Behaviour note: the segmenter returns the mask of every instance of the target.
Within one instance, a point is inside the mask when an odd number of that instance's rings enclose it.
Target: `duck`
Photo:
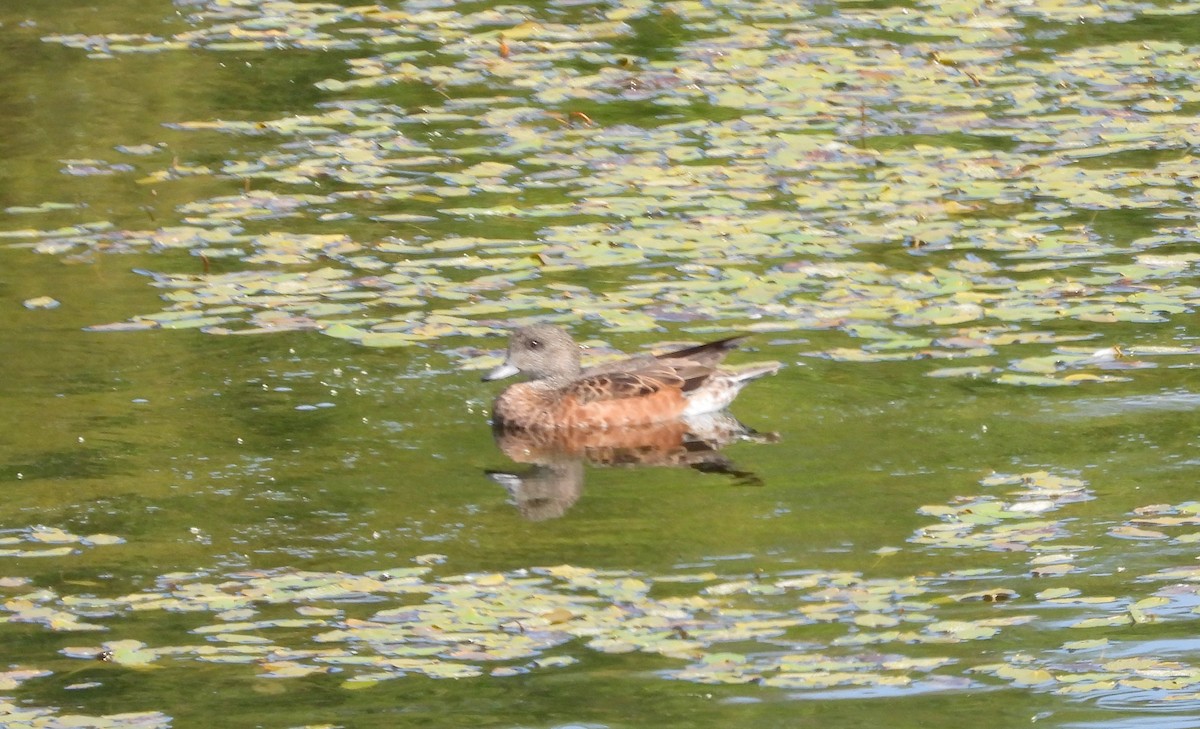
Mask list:
[[[539,431],[588,429],[598,430],[647,425],[718,412],[728,407],[747,383],[780,370],[781,362],[759,362],[735,369],[719,368],[726,355],[748,337],[739,335],[655,355],[642,354],[586,368],[581,367],[581,349],[568,332],[559,326],[542,323],[520,327],[511,333],[504,362],[483,376],[483,381],[494,381],[521,374],[527,379],[507,386],[495,399],[492,411],[492,427]]]

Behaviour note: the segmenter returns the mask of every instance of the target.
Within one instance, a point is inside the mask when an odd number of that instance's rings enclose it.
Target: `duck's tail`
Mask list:
[[[775,372],[782,366],[780,362],[758,362],[737,368],[719,369],[703,380],[702,384],[689,390],[685,388],[688,399],[683,415],[688,416],[699,415],[718,411],[728,406],[746,384],[753,380]]]
[[[729,367],[722,368],[722,372],[730,377],[739,387],[755,379],[775,373],[782,367],[782,363],[777,361],[768,361],[764,362],[757,362],[738,367],[729,368]]]

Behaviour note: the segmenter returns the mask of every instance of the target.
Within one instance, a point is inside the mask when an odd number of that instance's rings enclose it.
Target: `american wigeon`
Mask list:
[[[779,370],[779,362],[764,362],[736,370],[717,369],[720,362],[745,336],[737,336],[658,355],[640,355],[583,369],[579,347],[565,330],[545,323],[519,328],[512,333],[505,362],[483,377],[486,382],[522,373],[530,379],[508,386],[495,398],[492,421],[495,427],[529,429],[605,429],[664,422],[679,418],[720,411],[731,403],[746,382]]]

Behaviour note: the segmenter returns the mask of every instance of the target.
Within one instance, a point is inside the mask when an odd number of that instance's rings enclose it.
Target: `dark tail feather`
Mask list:
[[[666,360],[677,359],[686,359],[702,365],[714,366],[722,360],[727,354],[738,346],[745,339],[750,335],[738,335],[698,345],[680,350],[672,351],[656,355],[658,359]]]

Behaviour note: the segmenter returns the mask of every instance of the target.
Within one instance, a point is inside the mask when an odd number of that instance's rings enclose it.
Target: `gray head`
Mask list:
[[[481,378],[487,382],[523,373],[533,380],[575,377],[581,371],[579,347],[565,330],[549,324],[536,324],[516,329],[511,335],[505,362]]]

